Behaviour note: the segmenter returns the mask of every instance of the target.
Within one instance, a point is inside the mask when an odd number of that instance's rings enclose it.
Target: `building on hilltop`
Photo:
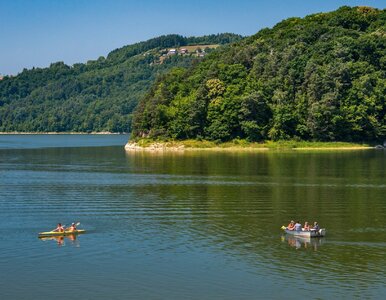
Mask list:
[[[183,55],[188,53],[188,50],[184,48],[180,48],[182,49],[179,49],[179,54]]]
[[[170,56],[171,55],[176,55],[177,54],[177,50],[175,49],[169,49],[168,53],[166,54]]]

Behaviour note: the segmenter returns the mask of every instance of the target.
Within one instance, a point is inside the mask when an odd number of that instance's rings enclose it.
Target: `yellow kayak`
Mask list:
[[[71,231],[58,232],[54,231],[42,232],[38,233],[38,237],[58,236],[62,236],[73,235],[85,233],[86,231],[82,229],[77,229],[79,230]]]

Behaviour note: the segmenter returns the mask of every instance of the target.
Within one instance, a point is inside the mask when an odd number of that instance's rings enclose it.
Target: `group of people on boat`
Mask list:
[[[317,222],[314,222],[314,224],[312,228],[306,220],[303,227],[299,220],[295,222],[292,220],[291,220],[287,227],[288,230],[303,231],[319,231],[320,228]]]
[[[66,229],[65,230],[65,226],[64,226],[60,223],[58,223],[57,228],[52,231],[57,232],[62,232],[66,231],[69,232],[73,232],[77,230],[76,224],[74,223],[72,223],[70,227]]]

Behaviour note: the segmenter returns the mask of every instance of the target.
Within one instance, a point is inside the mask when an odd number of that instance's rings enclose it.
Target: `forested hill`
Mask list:
[[[271,29],[263,29],[255,35],[213,52],[201,62],[188,70],[180,69],[166,75],[153,86],[150,92],[140,103],[134,115],[133,124],[134,137],[172,138],[176,139],[203,138],[218,141],[226,141],[237,138],[243,138],[253,141],[287,139],[330,141],[373,141],[386,138],[386,72],[386,11],[365,7],[342,7],[335,12],[314,14],[303,18],[290,18],[279,23]]]
[[[233,34],[218,34],[199,37],[184,37],[177,35],[167,35],[117,49],[111,52],[106,58],[101,57],[97,60],[71,66],[66,65],[62,62],[53,63],[49,68],[34,68],[30,70],[24,70],[15,77],[5,76],[0,82],[0,132],[11,131],[28,132],[82,132],[99,131],[126,132],[130,130],[131,114],[138,101],[147,91],[158,75],[168,72],[173,67],[187,67],[199,60],[219,45],[241,40],[241,36]],[[191,51],[182,52],[183,46]],[[176,52],[168,53],[171,48],[175,48]]]

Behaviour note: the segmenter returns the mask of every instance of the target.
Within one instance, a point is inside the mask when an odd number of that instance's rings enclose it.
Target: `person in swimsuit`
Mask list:
[[[72,223],[68,230],[69,232],[73,232],[77,230],[76,225],[75,223]]]
[[[63,227],[61,223],[58,223],[57,228],[54,230],[52,231],[59,232],[64,232],[64,225]]]

